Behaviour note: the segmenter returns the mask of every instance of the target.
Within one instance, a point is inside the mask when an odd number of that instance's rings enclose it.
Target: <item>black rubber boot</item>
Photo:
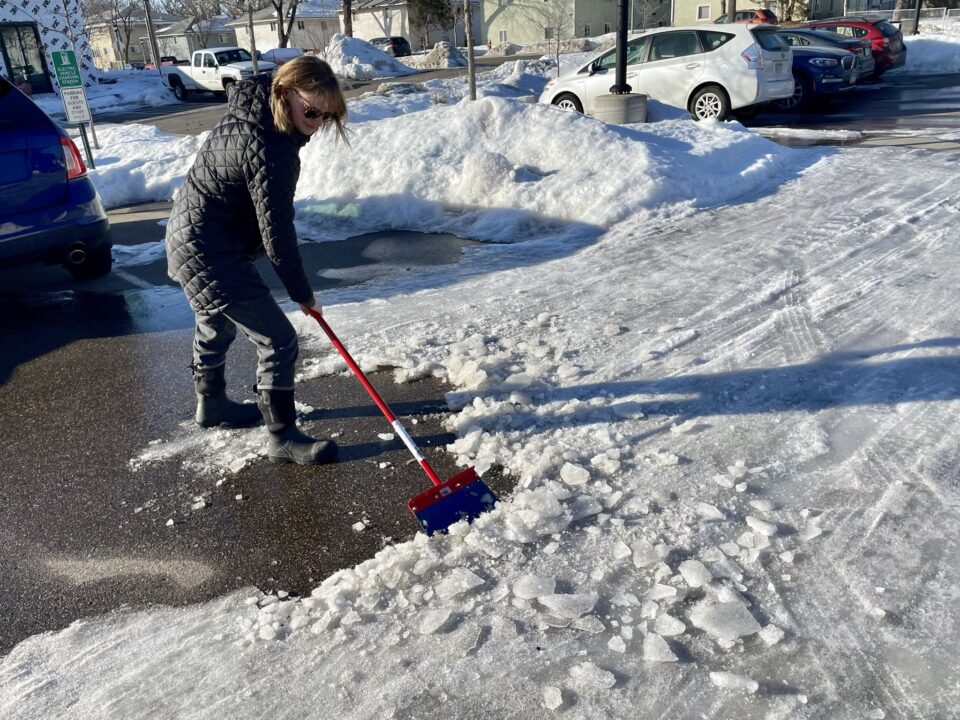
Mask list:
[[[293,390],[273,390],[258,390],[258,404],[269,433],[269,441],[268,456],[270,461],[277,464],[292,463],[303,465],[325,464],[336,461],[337,446],[333,441],[309,437],[298,430],[295,423],[296,415]]]
[[[194,374],[197,403],[195,421],[200,427],[207,428],[215,427],[232,428],[252,427],[260,423],[261,415],[256,405],[240,403],[231,400],[226,396],[225,367],[207,368],[192,366]]]

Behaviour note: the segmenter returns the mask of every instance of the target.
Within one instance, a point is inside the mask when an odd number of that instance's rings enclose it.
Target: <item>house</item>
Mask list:
[[[127,12],[119,15],[115,13],[102,13],[88,18],[85,27],[88,37],[94,64],[101,70],[118,69],[126,66],[141,67],[151,59],[148,42],[145,53],[139,39],[148,33],[144,11],[140,5],[126,5]],[[182,21],[181,17],[151,10],[151,18],[155,31],[159,31],[177,22]]]
[[[401,36],[406,38],[414,51],[432,49],[437,42],[446,41],[458,46],[465,46],[465,33],[461,13],[457,13],[455,24],[448,28],[432,28],[428,30],[417,25],[410,4],[405,0],[354,0],[352,4],[352,17],[353,37],[365,40],[381,37]],[[486,41],[483,22],[481,0],[471,0],[473,40],[479,44]],[[461,2],[456,2],[455,6],[462,6]]]
[[[172,56],[180,60],[187,60],[191,58],[194,51],[210,47],[237,46],[237,38],[234,29],[228,24],[233,21],[225,16],[201,20],[191,18],[174,23],[161,30],[155,32],[160,57]],[[151,57],[149,36],[143,36],[138,40],[145,57]]]
[[[341,0],[305,0],[296,6],[296,14],[286,47],[302,48],[308,50],[320,50],[326,47],[334,34],[341,32]],[[253,31],[256,49],[261,52],[279,47],[279,23],[275,8],[269,8],[253,13]],[[235,30],[238,46],[251,49],[249,21],[245,15],[228,23]],[[286,24],[289,20],[291,7],[288,3],[285,7]]]
[[[728,9],[727,0],[674,0],[673,26],[713,23],[712,22],[726,13]],[[737,9],[742,10],[753,8],[765,8],[771,10],[781,22],[787,20],[802,21],[808,19],[806,4],[793,3],[794,17],[787,17],[788,11],[785,3],[778,0],[764,0],[760,2],[752,2],[748,0],[737,0]],[[809,0],[812,4],[809,19],[835,17],[845,13],[845,2],[851,3],[856,0]],[[896,0],[862,0],[863,3],[887,1],[892,2]]]
[[[598,36],[617,31],[618,13],[617,0],[483,0],[483,20],[489,40],[494,44],[505,43],[529,45],[555,39],[568,40],[572,38]],[[669,24],[670,0],[633,0],[628,8],[628,30],[637,30]]]
[[[93,65],[86,34],[83,29],[83,13],[78,0],[0,0],[0,73],[9,78],[24,91],[32,94],[58,92],[52,54],[57,51],[71,50],[75,52],[81,76],[87,86],[94,82]]]

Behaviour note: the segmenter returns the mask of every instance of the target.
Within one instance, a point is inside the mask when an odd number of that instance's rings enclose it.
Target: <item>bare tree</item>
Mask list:
[[[573,4],[571,0],[545,0],[538,13],[539,17],[538,23],[544,32],[544,38],[549,44],[552,53],[555,57],[558,77],[560,73],[560,56],[564,41],[570,38],[573,34],[574,17],[573,12]]]
[[[266,0],[221,0],[222,10],[235,19],[245,15],[247,22],[247,29],[250,42],[250,50],[252,58],[252,69],[255,74],[259,72],[257,55],[255,29],[253,19],[254,13],[266,7]]]
[[[278,37],[278,47],[283,48],[287,47],[296,17],[296,13],[300,0],[270,0],[270,6],[272,6],[276,14]]]
[[[342,6],[343,10],[343,34],[349,37],[353,36],[352,16],[353,12],[352,9],[352,0],[343,0]]]
[[[113,34],[112,40],[118,45],[124,62],[130,62],[130,49],[135,41],[131,36],[134,26],[139,23],[142,12],[142,5],[136,0],[81,0],[80,4],[86,23],[101,23],[109,26]]]
[[[421,34],[423,48],[428,49],[430,35],[433,31],[451,27],[454,23],[454,12],[449,0],[407,0],[410,8],[410,17],[411,25],[417,27]]]
[[[169,13],[191,19],[186,30],[194,34],[200,47],[205,48],[209,46],[209,39],[215,25],[214,19],[221,14],[221,0],[163,0],[163,7]]]

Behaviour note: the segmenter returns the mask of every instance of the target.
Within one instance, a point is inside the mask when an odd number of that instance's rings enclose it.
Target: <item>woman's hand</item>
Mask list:
[[[307,315],[311,315],[310,310],[322,315],[322,307],[319,302],[317,302],[316,298],[312,298],[308,303],[302,304],[300,306],[302,312]]]

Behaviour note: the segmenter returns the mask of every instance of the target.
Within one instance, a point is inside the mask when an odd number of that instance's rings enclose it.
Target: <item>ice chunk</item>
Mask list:
[[[421,620],[419,630],[421,634],[426,635],[433,634],[443,626],[449,619],[452,611],[448,608],[440,608],[424,611],[421,615]]]
[[[696,560],[686,560],[679,565],[679,571],[687,585],[693,588],[698,588],[709,584],[713,579],[712,573],[700,562]]]
[[[545,707],[550,710],[556,710],[562,707],[564,702],[561,689],[555,686],[547,686],[543,688],[544,703]]]
[[[672,651],[666,641],[658,634],[651,632],[646,635],[643,642],[643,659],[647,661],[656,662],[677,662],[678,658]]]
[[[395,436],[393,433],[378,433],[378,438],[382,441],[386,442],[394,440]]]
[[[362,522],[358,522],[353,524],[351,527],[354,532],[361,532],[366,529],[366,525]]]
[[[683,634],[686,630],[685,624],[680,620],[667,613],[661,613],[656,618],[652,629],[658,634],[662,636],[671,637]]]
[[[588,615],[577,619],[570,623],[571,628],[592,634],[599,634],[605,631],[606,628],[601,620],[594,615]]]
[[[754,680],[748,677],[726,672],[710,672],[709,675],[712,683],[716,686],[720,688],[732,690],[743,690],[751,694],[755,693],[759,689],[759,684]]]
[[[727,602],[711,605],[703,603],[696,606],[690,613],[690,619],[694,626],[705,631],[721,642],[732,642],[741,637],[751,635],[760,631],[761,627],[747,608],[739,602]]]
[[[607,337],[613,337],[618,335],[622,333],[625,329],[619,325],[615,324],[608,323],[603,325],[602,330],[603,334]]]
[[[622,560],[630,556],[632,552],[631,548],[621,540],[618,539],[614,541],[613,548],[613,555],[615,559]]]
[[[723,520],[725,516],[722,511],[713,505],[705,502],[699,502],[696,506],[696,512],[703,518],[707,520]]]
[[[626,645],[622,636],[615,636],[611,637],[607,644],[607,648],[614,652],[621,653],[625,653],[626,649]]]
[[[562,467],[560,473],[561,479],[567,484],[571,486],[583,486],[590,478],[590,474],[588,470],[579,465],[567,462]]]
[[[570,677],[580,685],[596,689],[611,689],[616,683],[616,679],[613,673],[604,670],[600,668],[592,662],[587,661],[571,667],[569,673]]]
[[[597,603],[599,597],[596,592],[577,594],[553,594],[539,597],[538,601],[550,610],[563,618],[575,619],[591,611]]]
[[[646,599],[653,601],[666,600],[673,600],[677,598],[678,592],[677,588],[675,587],[659,583],[656,583],[645,595]]]
[[[556,583],[554,577],[530,575],[523,575],[514,583],[512,589],[515,596],[525,600],[530,600],[542,596],[554,594]]]
[[[568,505],[571,515],[571,520],[576,521],[600,513],[603,509],[602,504],[595,498],[590,495],[580,495],[572,500]]]
[[[690,432],[695,429],[698,423],[697,419],[694,418],[679,424],[674,424],[670,426],[670,432],[676,434],[685,434]]]
[[[436,593],[443,599],[448,599],[467,592],[479,586],[484,584],[484,580],[466,568],[456,568],[436,586]]]
[[[771,623],[765,626],[759,631],[759,635],[764,642],[769,647],[775,645],[783,639],[785,633],[782,629]]]
[[[774,523],[768,522],[754,516],[747,515],[746,520],[747,524],[756,532],[768,537],[771,537],[777,533],[777,525]]]
[[[633,558],[634,565],[638,568],[648,567],[657,563],[660,561],[660,556],[652,544],[644,539],[640,539],[632,544]]]

